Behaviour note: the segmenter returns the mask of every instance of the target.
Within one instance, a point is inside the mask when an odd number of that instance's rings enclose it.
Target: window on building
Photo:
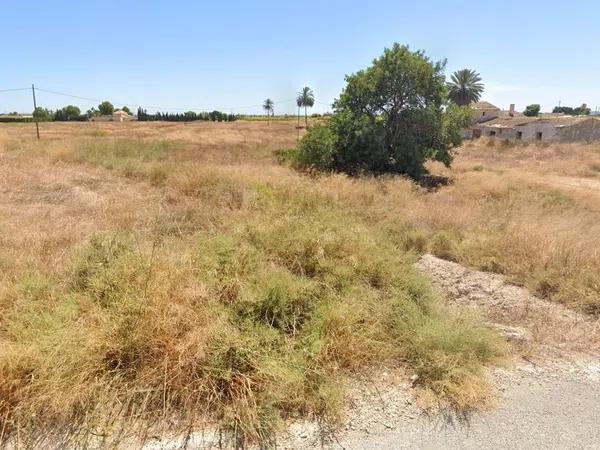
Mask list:
[[[522,140],[522,134],[524,134],[520,131],[517,131],[516,135],[516,139],[518,140]]]
[[[488,136],[493,137],[497,134],[496,133],[495,131],[489,131]]]
[[[537,132],[536,135],[536,139],[540,141],[542,140],[543,133],[541,132]]]

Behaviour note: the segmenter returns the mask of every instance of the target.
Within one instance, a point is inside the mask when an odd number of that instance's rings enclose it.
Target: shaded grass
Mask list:
[[[388,233],[302,180],[278,180],[245,171],[195,164],[176,164],[168,160],[169,146],[111,142],[90,144],[88,151],[50,152],[56,159],[95,164],[129,177],[129,167],[135,166],[135,176],[159,185],[173,202],[196,201],[196,208],[210,210],[212,214],[187,217],[191,225],[182,229],[157,221],[151,230],[111,231],[92,236],[82,247],[73,247],[70,266],[61,271],[39,269],[2,280],[0,292],[0,409],[5,439],[18,435],[32,446],[52,442],[83,446],[102,435],[106,446],[131,436],[144,436],[167,427],[171,433],[215,422],[238,446],[245,442],[272,443],[284,420],[291,417],[316,418],[339,423],[343,400],[340,377],[389,361],[405,364],[417,374],[418,384],[456,408],[469,409],[485,401],[490,391],[481,369],[499,359],[504,351],[498,339],[473,319],[441,307],[426,281],[413,270],[414,254],[399,249]],[[154,173],[164,173],[156,183]]]

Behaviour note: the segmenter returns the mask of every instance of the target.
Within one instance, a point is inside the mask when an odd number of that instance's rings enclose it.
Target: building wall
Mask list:
[[[483,125],[477,128],[480,128],[482,132],[480,137],[493,137],[501,139],[516,139],[516,130],[513,128],[502,128]]]
[[[482,122],[496,118],[501,114],[501,110],[496,108],[489,108],[487,109],[477,109],[473,110],[473,115],[474,119],[478,122]]]
[[[554,142],[583,142],[600,141],[600,120],[592,118],[587,120],[562,126],[560,121],[546,120],[536,121],[514,126],[514,128],[489,125],[483,123],[476,126],[472,129],[472,138],[483,137],[492,137],[501,139],[531,141]]]
[[[540,140],[544,142],[552,142],[558,140],[556,124],[549,122],[533,122],[515,127],[515,138],[517,138],[518,132],[522,133],[521,140],[530,141]],[[541,139],[538,139],[538,133],[541,133]]]
[[[600,120],[594,119],[593,118],[587,121],[567,127],[557,128],[557,140],[561,142],[576,142],[595,141],[600,140]]]

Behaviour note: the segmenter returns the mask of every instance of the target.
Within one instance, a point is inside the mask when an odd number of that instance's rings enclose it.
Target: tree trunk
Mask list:
[[[307,106],[305,106],[305,128],[308,129],[307,113]]]
[[[300,139],[300,106],[298,106],[297,121],[297,141],[301,140]]]

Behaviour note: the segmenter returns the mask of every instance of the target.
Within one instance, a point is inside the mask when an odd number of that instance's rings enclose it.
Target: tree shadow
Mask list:
[[[430,191],[435,191],[439,190],[442,186],[447,186],[453,183],[453,178],[445,176],[428,174],[423,176],[417,181],[418,185]]]

